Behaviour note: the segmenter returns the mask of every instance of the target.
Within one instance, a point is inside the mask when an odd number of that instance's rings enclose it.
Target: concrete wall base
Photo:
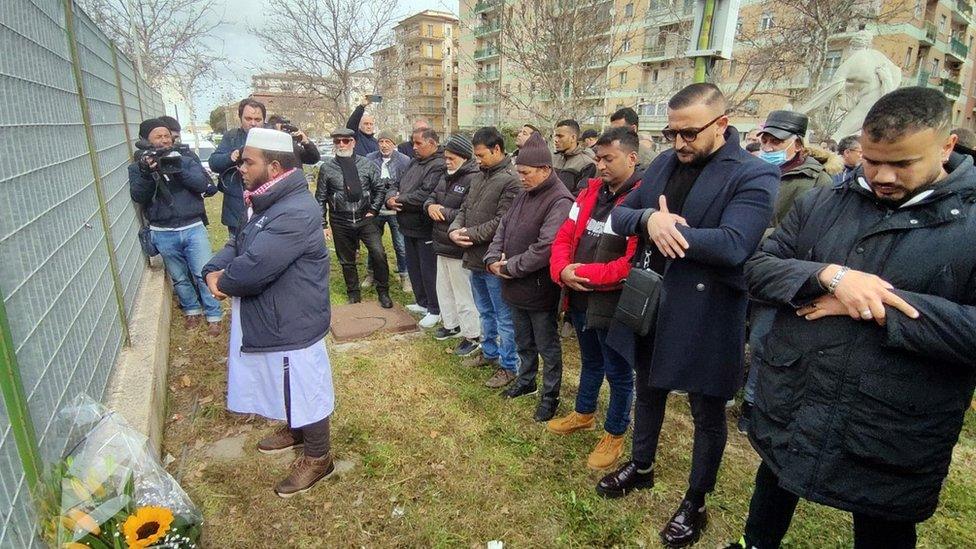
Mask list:
[[[165,420],[166,388],[170,329],[172,289],[160,264],[146,269],[142,280],[129,326],[131,345],[123,348],[109,380],[105,395],[104,402],[108,408],[122,415],[131,426],[148,437],[150,448],[159,457]]]

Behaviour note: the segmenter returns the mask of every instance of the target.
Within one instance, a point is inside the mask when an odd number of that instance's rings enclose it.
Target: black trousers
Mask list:
[[[727,438],[725,399],[701,394],[688,393],[694,424],[694,434],[691,469],[689,476],[689,490],[703,495],[714,489]],[[634,418],[632,460],[642,468],[650,467],[655,462],[657,449],[664,418],[669,390],[650,387],[648,383],[649,369],[646,364],[638,368],[636,379],[636,400]]]
[[[326,456],[330,451],[331,444],[330,433],[330,416],[299,428],[292,428],[290,386],[290,373],[288,357],[283,360],[284,380],[284,400],[286,412],[286,419],[293,437],[304,442],[304,454],[311,458],[320,458]]]
[[[550,310],[528,310],[509,304],[511,309],[517,352],[520,361],[516,383],[523,385],[535,385],[538,371],[540,354],[544,365],[542,398],[558,398],[561,386],[562,368],[562,358],[561,343],[558,331],[558,312],[555,306]]]
[[[754,491],[751,501],[745,532],[746,546],[761,549],[773,549],[778,548],[790,525],[799,497],[779,486],[779,480],[770,468],[763,462],[757,471]],[[917,545],[916,524],[912,522],[889,520],[853,513],[854,549],[911,549]]]
[[[389,291],[389,268],[379,229],[371,217],[354,224],[348,221],[329,219],[337,256],[341,266],[347,294],[351,298],[359,298],[361,294],[357,268],[356,255],[361,242],[365,245],[368,253],[368,259],[371,266],[377,291]]]
[[[408,274],[418,306],[427,308],[429,314],[440,315],[440,310],[436,290],[436,257],[433,250],[432,238],[420,238],[404,235],[405,250]]]

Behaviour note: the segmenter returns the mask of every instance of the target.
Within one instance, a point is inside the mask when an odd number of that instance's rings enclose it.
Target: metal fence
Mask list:
[[[34,534],[29,486],[38,476],[39,455],[60,456],[63,442],[52,433],[52,420],[58,408],[82,392],[100,400],[117,355],[128,336],[127,325],[145,265],[137,237],[139,221],[127,191],[127,167],[140,120],[163,113],[162,97],[138,78],[132,64],[71,0],[0,0],[0,297],[0,386],[4,402],[0,409],[0,547],[26,548],[41,545]]]

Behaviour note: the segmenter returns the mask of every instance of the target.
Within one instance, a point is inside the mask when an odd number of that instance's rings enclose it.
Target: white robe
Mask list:
[[[324,341],[317,341],[305,349],[259,353],[242,353],[242,335],[240,298],[234,297],[232,303],[230,342],[228,357],[228,381],[227,404],[229,410],[241,413],[252,413],[276,420],[287,420],[284,396],[284,363],[287,356],[289,367],[290,405],[291,414],[290,428],[298,428],[319,421],[332,414],[335,402],[330,363]]]

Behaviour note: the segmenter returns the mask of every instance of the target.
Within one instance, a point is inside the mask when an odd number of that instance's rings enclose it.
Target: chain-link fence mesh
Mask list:
[[[137,78],[132,65],[76,5],[70,27],[63,0],[0,0],[0,133],[0,287],[10,329],[10,336],[38,446],[46,456],[59,456],[62,450],[51,434],[51,421],[58,408],[82,392],[100,399],[123,341],[123,324],[132,311],[145,263],[138,242],[139,219],[129,197],[126,170],[130,151],[127,137],[136,138],[141,119],[163,112],[162,98]],[[0,547],[31,547],[36,545],[24,468],[14,439],[15,413],[5,405],[0,408]],[[89,144],[73,59],[77,58],[93,141]],[[120,311],[116,291],[120,292],[124,306]],[[76,57],[72,54],[72,27]]]

